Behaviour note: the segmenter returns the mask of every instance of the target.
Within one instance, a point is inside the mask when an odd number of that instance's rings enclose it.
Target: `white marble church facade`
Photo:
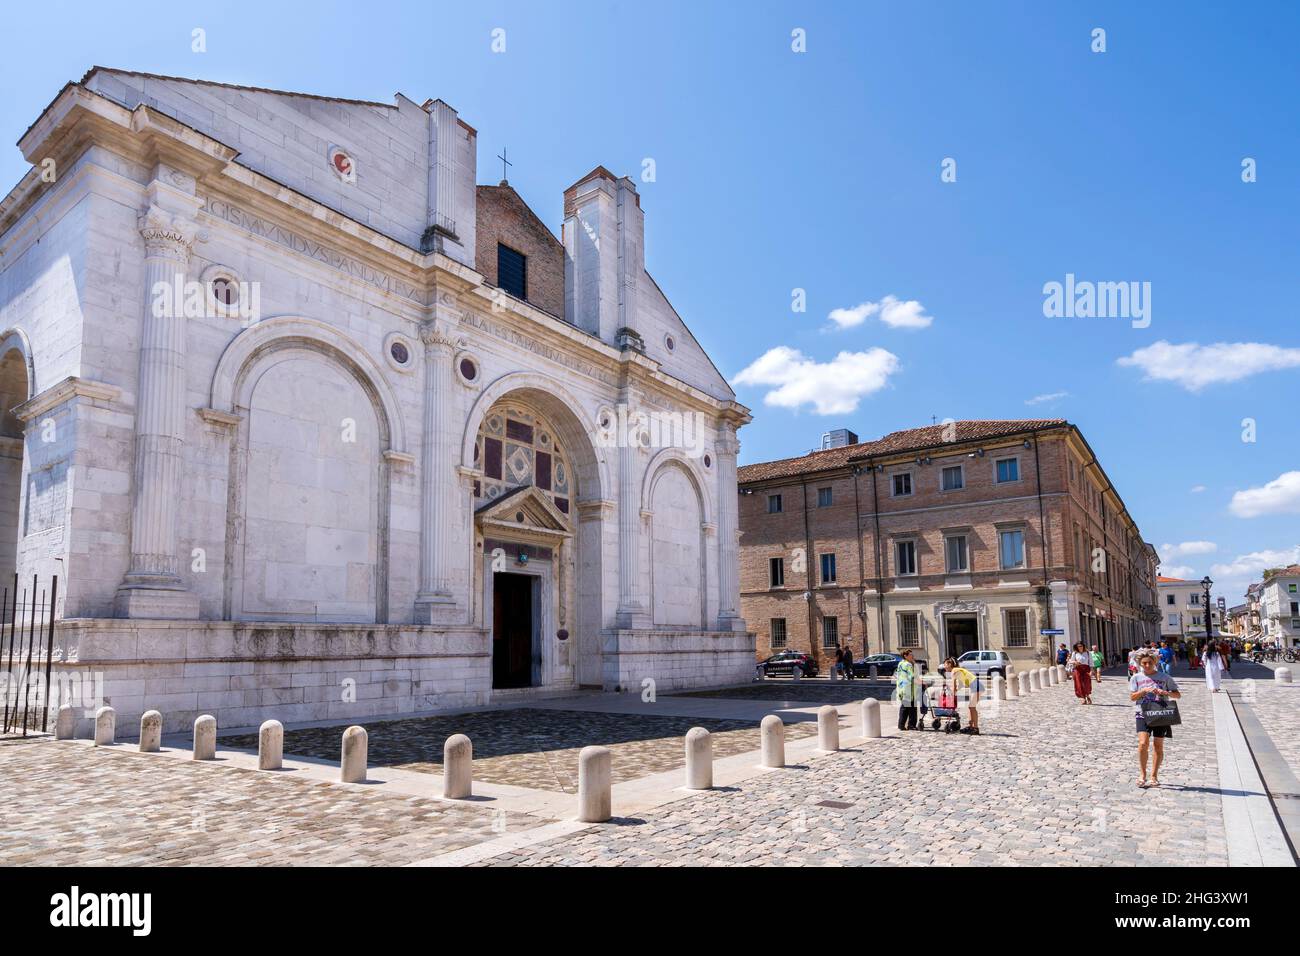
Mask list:
[[[476,133],[443,101],[358,102],[95,68],[60,92],[18,144],[34,168],[0,203],[0,393],[4,403],[0,474],[0,575],[61,577],[55,667],[98,672],[121,722],[158,708],[170,731],[212,712],[223,727],[448,709],[588,686],[642,691],[747,679],[754,645],[738,613],[736,432],[750,417],[643,267],[643,215],[635,184],[598,167],[567,190],[561,239],[543,226],[508,185],[477,186]]]

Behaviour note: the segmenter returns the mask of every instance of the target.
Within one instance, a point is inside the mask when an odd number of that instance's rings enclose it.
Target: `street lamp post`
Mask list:
[[[1212,641],[1210,602],[1210,592],[1213,582],[1207,574],[1200,582],[1204,593],[1205,624],[1207,645]]]

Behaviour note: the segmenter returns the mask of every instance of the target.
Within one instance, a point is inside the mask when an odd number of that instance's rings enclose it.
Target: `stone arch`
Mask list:
[[[24,486],[25,456],[25,425],[13,412],[14,408],[32,398],[36,393],[34,368],[29,338],[21,329],[11,328],[0,337],[0,582],[10,580],[17,568]]]
[[[694,462],[676,449],[662,449],[651,461],[647,468],[642,494],[642,513],[648,517],[650,599],[653,623],[657,626],[707,627],[708,621],[712,523],[707,485]],[[660,492],[676,496],[669,507],[661,507],[658,499]]]
[[[245,371],[258,356],[289,347],[311,349],[331,356],[352,374],[382,412],[380,417],[385,432],[386,450],[407,455],[405,428],[398,401],[381,368],[361,345],[327,323],[299,316],[280,316],[260,321],[241,332],[226,346],[213,375],[210,396],[210,407],[219,412],[238,415],[238,394]]]
[[[465,424],[459,465],[467,469],[474,469],[474,445],[484,418],[489,410],[501,400],[511,396],[534,407],[549,419],[572,457],[572,465],[577,471],[580,501],[600,500],[611,495],[608,462],[590,438],[597,431],[581,411],[582,405],[560,382],[545,375],[533,372],[513,372],[502,376],[483,389],[471,408]]]
[[[224,612],[226,619],[305,620],[384,624],[388,618],[390,461],[387,452],[405,453],[404,429],[396,398],[379,367],[356,342],[324,323],[292,315],[263,321],[240,333],[226,348],[213,375],[211,409],[232,416],[233,425],[228,488]],[[262,468],[265,444],[253,442],[253,421],[259,388],[285,388],[290,379],[276,380],[297,362],[303,369],[316,368],[337,399],[351,391],[374,419],[374,445],[363,439],[369,424],[358,415],[354,424],[362,442],[349,451],[351,462],[305,462],[304,473],[314,473],[308,493],[325,493],[323,472],[346,475],[344,492],[367,501],[365,512],[346,515],[359,525],[354,528],[342,520],[324,521],[306,515],[298,518],[304,538],[299,561],[294,554],[282,559],[285,574],[297,573],[310,578],[303,597],[316,608],[309,613],[300,602],[286,602],[278,608],[267,596],[271,573],[257,544],[249,525],[249,472],[252,465]],[[249,594],[261,599],[248,606]]]

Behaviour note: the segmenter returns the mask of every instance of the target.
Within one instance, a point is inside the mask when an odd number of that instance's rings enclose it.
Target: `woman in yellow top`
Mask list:
[[[961,733],[973,735],[979,735],[978,720],[978,702],[980,687],[980,682],[974,673],[958,665],[954,658],[948,657],[944,663],[944,671],[946,675],[954,680],[954,690],[958,692],[962,688],[969,688],[968,710],[969,718],[967,727],[961,729]]]

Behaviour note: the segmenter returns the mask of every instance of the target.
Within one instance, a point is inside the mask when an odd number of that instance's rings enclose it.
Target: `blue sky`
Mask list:
[[[394,92],[446,99],[479,131],[480,182],[496,182],[500,148],[509,146],[511,184],[558,231],[562,189],[597,163],[634,176],[653,157],[657,181],[639,184],[647,217],[647,266],[756,417],[741,433],[743,462],[803,453],[841,424],[866,438],[944,418],[1064,417],[1080,425],[1149,540],[1166,548],[1166,571],[1227,581],[1230,603],[1262,566],[1300,559],[1300,328],[1294,304],[1300,231],[1299,8],[1296,4],[954,3],[389,3],[132,3],[129,16],[103,4],[19,4],[6,13],[12,43],[0,63],[0,133],[14,143],[61,87],[93,64],[388,102]],[[1150,283],[1150,325],[1137,329],[1128,317],[1045,317],[1043,285],[1070,274],[1082,281]],[[0,178],[8,189],[26,170],[19,152],[0,152]],[[193,28],[206,30],[207,53],[191,51]],[[505,29],[506,52],[491,52],[493,29]],[[1257,182],[1242,182],[1243,159],[1255,160]],[[943,160],[955,160],[956,182],[940,181]],[[792,312],[792,290],[805,290],[806,312]],[[806,53],[792,51],[792,30],[805,30]],[[1094,28],[1105,29],[1105,52],[1092,52]],[[1246,418],[1255,420],[1255,442],[1241,440]]]

